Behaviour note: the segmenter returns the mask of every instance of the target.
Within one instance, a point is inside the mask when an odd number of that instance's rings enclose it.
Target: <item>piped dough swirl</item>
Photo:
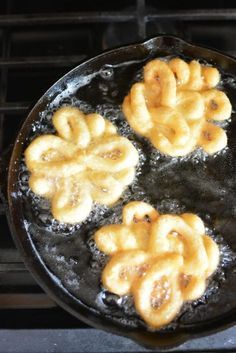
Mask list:
[[[216,88],[220,81],[220,73],[216,68],[208,66],[201,65],[198,61],[194,60],[188,63],[179,58],[175,58],[167,62],[157,59],[152,60],[144,66],[144,81],[133,84],[128,94],[124,99],[122,107],[124,115],[135,132],[149,139],[154,146],[164,154],[172,156],[183,156],[188,154],[198,147],[202,148],[209,154],[213,154],[224,148],[227,144],[227,137],[225,131],[220,127],[215,125],[213,121],[222,121],[230,118],[232,109],[231,104],[225,93]]]
[[[133,295],[136,310],[149,327],[157,329],[169,323],[178,315],[184,302],[195,300],[203,295],[206,289],[207,279],[216,271],[219,261],[219,247],[212,238],[205,234],[205,228],[203,222],[196,214],[186,213],[179,215],[167,214],[161,215],[149,204],[138,201],[134,201],[127,204],[123,209],[122,214],[123,222],[119,224],[110,224],[98,229],[94,236],[96,244],[99,250],[111,257],[102,272],[102,284],[105,289],[120,296],[127,295]]]
[[[53,217],[61,222],[70,223],[77,223],[85,220],[91,211],[94,202],[104,205],[111,205],[119,199],[124,190],[133,180],[135,176],[135,167],[138,162],[138,152],[128,139],[117,134],[116,127],[110,122],[98,114],[84,114],[76,107],[67,106],[59,109],[53,116],[52,120],[57,133],[56,135],[42,135],[33,140],[25,151],[25,162],[30,173],[29,186],[34,193],[51,200],[51,208]]]

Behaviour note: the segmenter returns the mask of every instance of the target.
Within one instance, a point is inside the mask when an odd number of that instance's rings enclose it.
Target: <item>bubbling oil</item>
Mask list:
[[[123,116],[121,104],[125,95],[133,83],[142,79],[142,71],[143,61],[132,61],[118,65],[104,66],[97,72],[80,77],[68,83],[64,90],[53,96],[32,126],[29,142],[40,134],[56,133],[52,123],[52,115],[60,107],[66,105],[78,106],[84,113],[97,112],[117,126],[119,134],[129,139],[139,152],[139,163],[134,182],[126,189],[118,202],[110,207],[95,204],[89,217],[81,224],[71,225],[60,223],[53,219],[50,209],[50,202],[32,193],[28,185],[29,174],[22,158],[19,175],[19,189],[18,196],[23,200],[25,220],[28,233],[49,270],[73,296],[112,321],[129,328],[146,327],[135,311],[132,296],[120,297],[105,290],[100,284],[101,272],[109,258],[97,249],[93,236],[96,230],[106,224],[120,223],[122,207],[131,200],[141,200],[152,204],[161,213],[174,213],[193,212],[199,214],[206,224],[206,233],[213,237],[220,247],[220,264],[216,273],[210,278],[206,292],[199,300],[185,304],[176,320],[161,330],[172,331],[180,327],[212,318],[233,308],[232,292],[231,287],[236,285],[235,250],[235,243],[232,239],[236,223],[236,191],[234,146],[236,142],[230,132],[232,128],[235,108],[230,122],[224,122],[224,127],[229,133],[229,146],[213,156],[208,156],[201,148],[184,157],[173,158],[163,155],[152,146],[150,142],[134,133]],[[236,81],[232,76],[222,73],[221,87],[233,99]],[[93,90],[97,94],[94,99],[89,96]]]

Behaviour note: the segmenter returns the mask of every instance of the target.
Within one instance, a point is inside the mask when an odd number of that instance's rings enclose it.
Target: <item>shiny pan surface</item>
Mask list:
[[[219,331],[234,324],[236,309],[236,266],[235,262],[236,240],[235,234],[236,224],[236,124],[234,111],[236,103],[236,60],[217,51],[195,46],[175,37],[167,36],[159,36],[143,43],[131,45],[113,50],[100,55],[81,64],[68,73],[52,86],[39,100],[29,114],[18,134],[10,161],[8,181],[9,221],[13,236],[26,264],[44,290],[62,307],[89,325],[128,337],[145,346],[165,348],[178,345],[189,339]],[[107,260],[96,248],[92,236],[98,227],[105,224],[119,222],[122,206],[130,200],[143,200],[149,202],[158,209],[160,213],[182,213],[186,211],[199,214],[207,226],[207,232],[219,243],[221,250],[221,263],[218,271],[210,282],[206,293],[200,300],[184,307],[177,319],[170,325],[156,332],[151,332],[134,312],[131,298],[120,299],[100,289],[100,273]],[[120,133],[131,140],[140,153],[140,161],[135,182],[123,195],[120,201],[113,208],[95,207],[89,219],[81,225],[68,227],[52,219],[47,202],[33,195],[28,188],[28,176],[23,159],[23,152],[33,137],[41,134],[54,131],[51,122],[52,113],[60,106],[68,104],[78,105],[85,113],[96,111],[116,124]],[[222,77],[222,88],[227,94],[233,106],[233,113],[230,121],[226,127],[228,138],[228,148],[214,156],[207,156],[199,150],[186,158],[174,158],[162,156],[145,139],[138,136],[129,128],[121,110],[122,101],[133,83],[141,79],[143,65],[154,57],[168,58],[177,56],[187,60],[196,59],[215,66],[220,70]]]

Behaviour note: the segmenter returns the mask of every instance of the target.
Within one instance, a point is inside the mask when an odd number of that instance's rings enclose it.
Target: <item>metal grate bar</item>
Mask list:
[[[42,68],[53,67],[64,67],[72,65],[72,64],[76,64],[85,59],[87,56],[86,54],[83,54],[79,55],[58,56],[32,57],[13,58],[7,59],[0,59],[0,68],[19,68],[38,67]]]
[[[5,208],[4,204],[0,204],[0,215],[4,215],[6,211]]]
[[[67,13],[39,14],[17,15],[0,15],[0,26],[21,26],[44,25],[69,24],[88,23],[101,23],[135,21],[137,16],[134,11],[110,12],[103,11],[101,12],[89,12]],[[175,11],[160,11],[156,12],[152,11],[149,15],[144,10],[143,15],[145,20],[152,20],[156,19],[161,20],[166,20],[191,21],[222,20],[236,20],[236,9],[232,8],[233,9],[212,9],[208,11],[204,9],[200,9]],[[138,0],[138,8],[142,8],[145,6]]]
[[[25,266],[22,262],[16,263],[12,262],[14,263],[0,263],[0,273],[9,273],[24,272],[28,272]]]
[[[146,37],[146,27],[145,10],[145,0],[137,0],[137,18],[138,28],[139,36],[142,40],[143,39]]]
[[[208,10],[204,9],[188,10],[178,10],[171,12],[173,11],[157,11],[159,12],[152,11],[152,13],[146,15],[146,20],[150,21],[151,20],[158,20],[193,21],[204,21],[208,20],[212,21],[219,20],[217,21],[232,20],[236,20],[236,8],[231,8],[233,9],[212,9]]]
[[[31,309],[36,308],[36,307],[41,309],[46,308],[51,308],[56,307],[56,305],[46,294],[42,293],[26,293],[28,294],[22,293],[0,293],[0,309]]]
[[[111,11],[107,12],[103,11],[104,12],[95,11],[97,12],[89,12],[67,13],[40,14],[18,15],[0,15],[0,26],[12,26],[46,25],[68,24],[89,23],[98,23],[105,22],[103,23],[114,22],[121,22],[132,21],[136,19],[136,15],[135,12],[131,12],[126,11],[118,12]]]
[[[22,264],[22,259],[19,253],[16,249],[7,249],[3,248],[2,250],[0,247],[0,263],[10,263],[12,262],[19,263],[21,262]]]
[[[1,104],[5,103],[7,94],[8,74],[8,69],[5,67],[1,69],[1,76],[0,95],[0,104]],[[8,58],[10,51],[10,44],[8,28],[3,31],[2,55],[3,59]],[[0,151],[2,150],[3,144],[3,131],[4,115],[0,113]]]
[[[10,103],[2,103],[0,106],[0,113],[4,113],[8,114],[15,113],[21,114],[24,113],[28,111],[31,105],[31,103],[27,102],[12,102]]]

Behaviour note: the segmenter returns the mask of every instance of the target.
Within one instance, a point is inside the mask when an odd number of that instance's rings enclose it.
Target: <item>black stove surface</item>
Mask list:
[[[42,291],[24,265],[11,237],[6,218],[7,208],[4,197],[7,163],[11,147],[19,127],[26,117],[28,111],[43,93],[60,77],[83,60],[99,53],[106,49],[137,41],[159,34],[173,34],[200,45],[210,46],[236,56],[236,1],[198,1],[197,8],[189,7],[189,1],[173,2],[169,0],[162,1],[148,0],[124,0],[115,2],[95,0],[77,1],[53,1],[1,0],[0,5],[0,144],[1,167],[0,184],[2,190],[0,205],[0,352],[123,352],[141,352],[146,350],[126,339],[90,328],[61,309]],[[209,337],[193,340],[171,351],[174,352],[236,352],[236,327]]]

